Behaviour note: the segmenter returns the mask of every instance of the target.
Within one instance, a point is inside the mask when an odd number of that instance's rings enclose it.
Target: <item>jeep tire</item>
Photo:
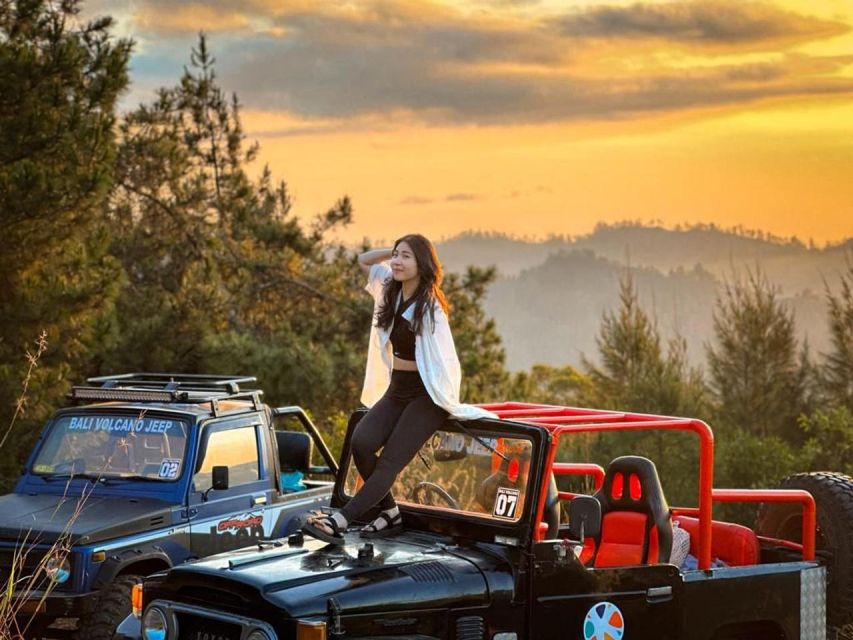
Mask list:
[[[86,616],[80,619],[79,628],[75,635],[73,640],[111,640],[117,627],[131,612],[131,591],[134,585],[142,581],[143,576],[139,575],[126,574],[117,576],[112,583],[104,587],[94,609]]]
[[[829,472],[796,473],[784,479],[777,488],[806,490],[814,496],[817,507],[817,525],[816,544],[818,556],[825,556],[827,571],[827,638],[842,640],[853,640],[853,478],[844,474]],[[755,530],[758,535],[801,542],[802,526],[801,505],[792,503],[764,503],[759,511]]]

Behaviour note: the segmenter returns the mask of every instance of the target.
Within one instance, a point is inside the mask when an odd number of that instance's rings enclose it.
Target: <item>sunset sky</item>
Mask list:
[[[637,219],[668,224],[703,222],[736,225],[826,242],[853,236],[853,3],[849,0],[777,0],[762,3],[716,0],[621,2],[617,0],[519,0],[310,2],[303,0],[261,0],[193,2],[170,0],[100,0],[87,3],[87,13],[114,15],[118,32],[137,41],[125,109],[152,99],[154,88],[176,84],[200,29],[208,34],[222,86],[240,96],[247,135],[261,143],[261,159],[293,189],[296,214],[308,220],[346,193],[354,200],[355,222],[340,235],[346,241],[389,239],[414,229],[438,239],[472,228],[536,237],[590,232],[596,223]]]

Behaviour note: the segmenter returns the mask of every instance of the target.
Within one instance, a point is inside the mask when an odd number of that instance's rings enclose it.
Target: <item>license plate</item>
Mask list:
[[[240,640],[241,630],[239,625],[206,618],[190,614],[179,614],[178,625],[179,636],[180,640]]]

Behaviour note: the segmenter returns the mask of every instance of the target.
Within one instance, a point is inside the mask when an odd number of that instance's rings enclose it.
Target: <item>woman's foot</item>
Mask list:
[[[361,529],[360,534],[361,538],[379,538],[393,536],[403,531],[402,518],[398,507],[389,510],[381,511],[376,519]]]
[[[348,524],[345,518],[338,511],[331,514],[314,512],[309,514],[308,518],[301,528],[302,532],[316,538],[332,544],[340,545],[344,544],[345,540],[343,534]]]

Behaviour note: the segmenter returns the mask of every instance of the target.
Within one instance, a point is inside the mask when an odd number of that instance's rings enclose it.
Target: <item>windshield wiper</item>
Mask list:
[[[76,478],[81,479],[86,479],[91,481],[94,483],[99,481],[102,482],[106,482],[106,477],[84,473],[52,473],[48,474],[35,474],[42,478],[46,483],[55,480],[68,480]]]
[[[484,447],[501,458],[505,461],[509,462],[511,460],[506,455],[498,450],[469,430],[458,420],[454,420],[453,423],[457,425],[460,429]]]
[[[148,481],[159,481],[159,479],[148,476],[136,474],[131,475],[107,476],[102,477],[102,481],[141,481],[139,480]]]
[[[94,484],[99,482],[106,485],[118,481],[155,481],[158,479],[136,474],[119,476],[109,475],[98,475],[87,473],[51,473],[49,474],[36,474],[46,482],[57,480],[84,479],[91,481]]]

